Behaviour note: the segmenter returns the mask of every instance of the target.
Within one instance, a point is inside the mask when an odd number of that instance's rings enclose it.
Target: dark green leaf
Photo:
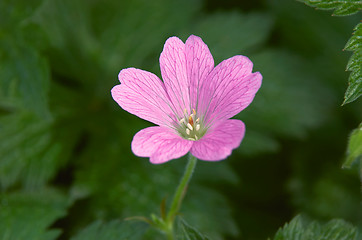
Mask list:
[[[362,122],[357,129],[353,130],[350,136],[348,145],[347,150],[347,157],[343,165],[343,167],[349,168],[355,161],[362,157]]]
[[[49,67],[46,60],[40,56],[36,49],[28,45],[20,39],[13,39],[8,36],[3,36],[0,32],[0,109],[2,108],[8,111],[12,111],[17,108],[26,109],[34,112],[39,116],[46,118],[49,117],[48,101],[47,97],[49,84]]]
[[[321,224],[314,221],[307,224],[304,219],[300,216],[296,216],[290,223],[285,224],[283,228],[279,229],[274,238],[274,240],[314,240],[318,239],[339,240],[356,240],[357,235],[357,231],[355,227],[348,223],[344,221],[339,219],[335,219],[328,222],[329,223]]]
[[[131,221],[126,222],[118,220],[114,220],[105,224],[101,221],[97,221],[93,223],[84,229],[79,232],[76,236],[72,237],[71,240],[135,240],[139,239],[139,240],[143,239],[142,236],[147,228],[147,224]]]
[[[47,228],[57,219],[65,215],[67,206],[69,206],[70,202],[63,194],[51,189],[47,189],[39,191],[26,193],[24,192],[19,192],[8,194],[0,194],[0,239],[5,240],[54,240],[60,235],[60,230],[52,229],[48,230]]]
[[[346,104],[354,101],[362,95],[362,23],[360,23],[356,26],[352,37],[350,38],[345,47],[345,50],[352,51],[354,52],[350,59],[347,66],[347,70],[351,72],[349,79],[349,85],[347,89],[345,94],[345,98],[343,104]]]
[[[318,9],[329,10],[333,10],[334,8],[334,15],[341,16],[350,15],[356,13],[360,11],[362,7],[362,2],[359,0],[298,0],[305,3],[307,3],[306,4],[317,8]]]
[[[59,135],[56,138],[52,131],[53,121],[40,118],[32,113],[22,111],[17,113],[6,115],[0,119],[0,154],[1,158],[0,165],[0,183],[2,189],[6,189],[20,182],[24,188],[31,189],[36,189],[46,184],[54,175],[59,168],[67,159],[65,146],[74,141],[73,139],[67,139]]]
[[[178,228],[180,233],[178,233],[178,235],[177,240],[211,240],[205,236],[199,232],[199,231],[192,227],[187,224],[184,220],[181,220],[180,219]]]

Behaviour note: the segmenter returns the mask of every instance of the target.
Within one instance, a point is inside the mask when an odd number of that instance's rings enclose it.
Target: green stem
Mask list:
[[[178,186],[176,191],[169,211],[166,218],[166,222],[168,226],[168,228],[167,235],[169,240],[173,240],[173,223],[174,219],[178,212],[181,206],[183,198],[184,198],[186,192],[187,186],[191,178],[195,168],[197,161],[196,157],[195,157],[189,153],[189,157],[187,166],[186,166],[184,174]]]

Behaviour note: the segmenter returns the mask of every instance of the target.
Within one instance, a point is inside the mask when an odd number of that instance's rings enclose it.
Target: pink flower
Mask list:
[[[240,145],[245,133],[245,125],[241,120],[229,119],[237,114],[250,104],[261,85],[262,77],[259,72],[252,73],[253,64],[247,57],[238,55],[223,61],[215,67],[213,58],[206,44],[199,37],[191,35],[184,44],[178,37],[172,37],[167,40],[160,56],[160,65],[163,82],[155,75],[149,72],[133,68],[122,69],[119,75],[120,85],[116,85],[111,91],[113,99],[125,110],[159,126],[148,127],[138,132],[134,137],[132,143],[132,150],[135,155],[142,157],[150,157],[150,162],[156,164],[163,163],[181,157],[190,151],[192,155],[201,160],[216,161],[224,159],[231,154],[232,150]]]

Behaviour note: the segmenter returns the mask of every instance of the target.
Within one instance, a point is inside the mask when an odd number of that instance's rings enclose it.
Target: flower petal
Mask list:
[[[262,78],[260,72],[252,73],[253,64],[246,56],[237,55],[222,62],[214,68],[212,72],[210,73],[202,87],[199,100],[202,104],[199,110],[205,113],[205,122],[210,125],[219,121],[225,120],[234,116],[248,106],[252,101],[256,93],[261,86]]]
[[[166,42],[163,50],[160,56],[160,67],[162,76],[168,96],[173,104],[173,106],[179,117],[183,116],[183,110],[186,109],[190,110],[189,107],[189,89],[186,71],[185,45],[179,38],[175,37],[170,37]]]
[[[128,68],[122,70],[119,74],[120,85],[116,85],[111,91],[113,99],[125,110],[146,120],[162,126],[170,126],[174,115],[169,105],[170,103],[169,99],[164,88],[163,82],[155,75],[149,72],[133,68]]]
[[[193,143],[192,141],[185,140],[168,128],[155,126],[156,127],[150,127],[143,129],[136,134],[133,139],[132,144],[132,150],[135,155],[142,157],[150,157],[150,162],[154,164],[159,164],[175,159],[179,158],[187,153],[190,149]]]
[[[207,45],[203,42],[201,38],[193,35],[191,35],[187,40],[185,44],[186,63],[187,73],[187,77],[189,82],[190,108],[189,110],[198,109],[198,103],[197,101],[200,93],[199,90],[208,75],[214,67],[214,61],[212,56]]]
[[[217,126],[198,141],[195,141],[190,151],[192,155],[201,160],[211,161],[215,161],[222,160],[228,157],[231,153],[233,149],[239,146],[244,136],[245,132],[245,126],[242,121],[233,119],[229,119],[224,121]]]

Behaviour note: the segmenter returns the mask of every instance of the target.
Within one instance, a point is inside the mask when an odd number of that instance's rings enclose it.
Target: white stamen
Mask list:
[[[190,131],[187,127],[186,129],[186,134],[189,135],[190,135]]]
[[[179,120],[179,122],[180,124],[185,123],[185,118],[183,118]]]
[[[188,140],[196,141],[195,140],[194,138],[188,138]]]
[[[197,132],[200,128],[200,124],[196,124],[196,130]]]
[[[200,119],[201,118],[197,118],[196,121],[196,123],[199,123]]]
[[[187,127],[191,130],[193,130],[193,128],[191,124],[189,123],[187,123]]]
[[[195,134],[195,139],[198,140],[197,134],[196,136]]]

